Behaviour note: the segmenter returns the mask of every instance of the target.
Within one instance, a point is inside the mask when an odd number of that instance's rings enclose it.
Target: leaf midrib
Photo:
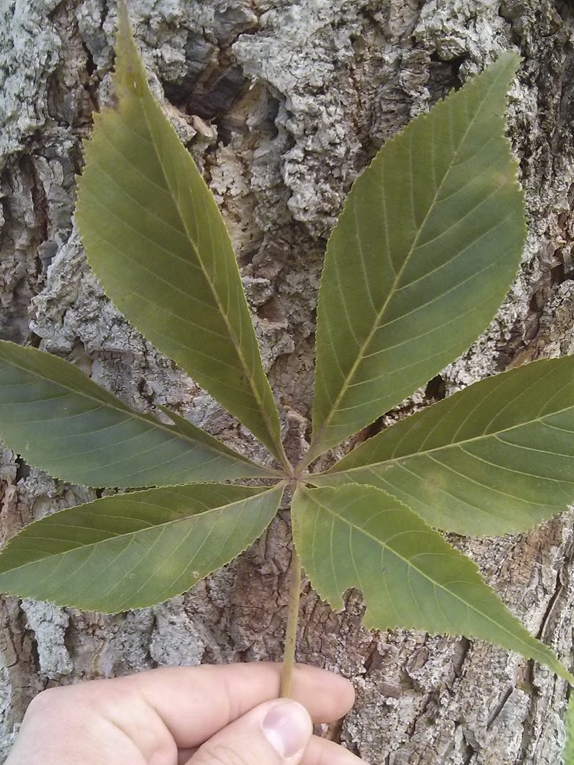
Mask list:
[[[0,573],[0,577],[41,563],[52,558],[63,558],[68,555],[76,552],[80,549],[89,552],[118,538],[132,539],[137,538],[140,534],[151,533],[157,530],[161,531],[192,519],[207,516],[215,512],[226,510],[232,511],[234,507],[252,499],[264,496],[278,490],[279,484],[271,488],[236,501],[167,522],[152,525],[148,528],[141,529],[131,532],[116,534],[100,541],[86,544],[79,544],[72,549],[45,555],[41,558],[10,569]],[[11,542],[9,541],[5,549],[5,553],[10,553]],[[159,507],[148,502],[141,504]],[[31,524],[29,528],[42,521],[41,520]],[[90,531],[95,530],[75,526],[79,528]],[[49,541],[63,542],[72,540],[60,540]],[[134,492],[130,497],[136,496],[138,492]],[[13,541],[18,541],[17,535]],[[76,509],[80,510],[82,504]],[[48,517],[55,517],[57,514]],[[115,516],[120,518],[123,516]],[[102,531],[97,529],[95,531]]]
[[[456,448],[491,438],[495,438],[501,434],[519,430],[537,423],[542,423],[545,418],[559,415],[574,408],[574,404],[544,415],[532,418],[526,422],[500,429],[487,434],[483,434],[462,440],[423,450],[377,462],[372,462],[342,470],[338,470],[336,465],[329,471],[317,474],[317,477],[322,476],[326,476],[345,475],[352,472],[383,467],[392,466],[410,460],[419,456],[423,456]],[[574,460],[574,454],[570,457]],[[394,427],[390,426],[389,431]],[[550,452],[542,452],[547,454]]]
[[[418,574],[429,582],[435,587],[439,588],[449,595],[462,603],[465,607],[470,609],[493,624],[499,629],[502,629],[513,641],[517,641],[517,637],[505,627],[502,626],[491,617],[476,608],[454,593],[445,586],[436,582],[412,563],[379,539],[340,515],[328,506],[325,505],[310,494],[309,490],[304,489],[305,493],[310,496],[311,500],[323,510],[339,519],[342,523],[346,524],[358,532],[369,538],[376,543],[387,550],[393,555],[403,562],[406,566],[414,569]],[[478,567],[467,556],[463,556],[475,569],[475,573],[480,577]],[[522,644],[529,647],[529,656],[533,647],[522,638],[518,638]],[[494,590],[485,582],[481,582],[492,594],[496,596]],[[396,500],[405,510],[416,514],[411,510],[398,500]],[[517,622],[523,630],[524,628],[517,618],[509,612],[509,616],[517,621]],[[424,524],[424,531],[430,531],[432,534],[432,529]],[[386,492],[376,489],[382,495],[386,495]],[[476,584],[462,580],[466,584]]]
[[[132,92],[132,97],[141,101],[148,131],[152,138],[152,144],[159,163],[160,168],[186,235],[193,248],[202,272],[222,317],[253,396],[258,406],[272,443],[275,447],[275,457],[281,457],[282,447],[277,443],[272,425],[262,398],[251,374],[251,370],[244,357],[241,343],[239,342],[227,315],[201,258],[198,246],[189,229],[183,212],[180,207],[179,201],[173,191],[161,156],[158,150],[157,142],[149,120],[146,106],[150,96],[152,100],[152,108],[156,108],[167,123],[170,130],[175,130],[150,92],[146,77],[140,65],[140,74],[145,81],[146,89],[143,97]],[[229,240],[229,235],[226,229],[225,235]],[[251,320],[248,314],[246,319]]]
[[[447,178],[455,165],[455,159],[460,151],[460,147],[464,143],[480,112],[477,108],[457,146],[456,150],[436,190],[427,212],[419,227],[403,263],[395,277],[382,307],[376,316],[373,326],[366,339],[361,346],[357,358],[346,377],[339,393],[327,416],[323,422],[311,446],[310,453],[314,446],[320,443],[340,405],[349,388],[350,381],[355,375],[369,345],[389,304],[397,290],[397,285],[401,278],[405,268],[416,249],[419,238],[431,213],[435,208],[437,198],[444,185]],[[491,84],[480,101],[480,105],[484,102],[502,75],[499,75]],[[397,136],[397,140],[405,135],[405,131]],[[448,96],[443,103],[448,103]]]

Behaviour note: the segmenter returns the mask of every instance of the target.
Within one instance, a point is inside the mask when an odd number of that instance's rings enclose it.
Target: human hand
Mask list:
[[[278,699],[281,665],[264,663],[213,666],[163,668],[116,679],[94,681],[45,691],[35,698],[28,709],[14,747],[4,765],[194,765],[361,765],[362,761],[333,742],[312,735],[312,723],[330,722],[343,716],[354,703],[354,691],[348,681],[326,671],[302,665],[295,666],[293,677],[293,700]]]

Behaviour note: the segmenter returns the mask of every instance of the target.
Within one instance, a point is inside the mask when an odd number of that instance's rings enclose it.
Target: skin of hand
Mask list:
[[[301,665],[295,666],[291,699],[278,699],[281,665],[266,663],[164,668],[110,680],[98,680],[44,691],[33,700],[25,716],[19,735],[5,765],[204,765],[360,765],[363,761],[333,742],[312,735],[312,724],[333,721],[343,716],[354,704],[354,692],[350,682],[327,671]]]

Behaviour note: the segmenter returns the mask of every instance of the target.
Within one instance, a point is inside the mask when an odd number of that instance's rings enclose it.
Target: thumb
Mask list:
[[[261,704],[220,731],[202,745],[189,761],[187,765],[298,765],[301,761],[312,733],[312,723],[308,711],[297,702],[287,699],[279,699]]]

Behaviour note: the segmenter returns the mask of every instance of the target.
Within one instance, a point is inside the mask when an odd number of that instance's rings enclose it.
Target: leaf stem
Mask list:
[[[279,461],[285,471],[284,475],[288,476],[290,478],[294,476],[294,468],[286,454],[284,446],[280,440],[278,447]]]
[[[301,589],[301,566],[298,554],[293,544],[290,577],[289,607],[286,634],[283,664],[280,693],[281,698],[288,698],[291,694],[292,676],[295,659],[299,610]]]

